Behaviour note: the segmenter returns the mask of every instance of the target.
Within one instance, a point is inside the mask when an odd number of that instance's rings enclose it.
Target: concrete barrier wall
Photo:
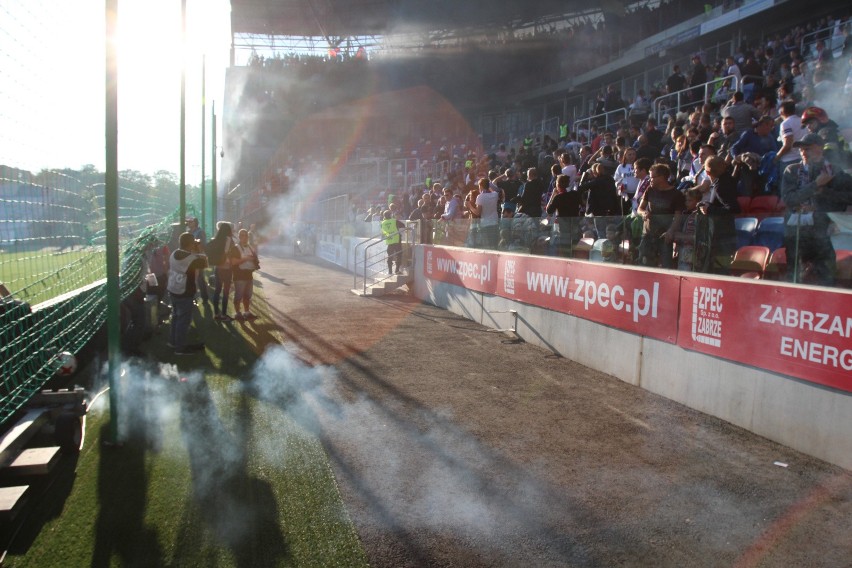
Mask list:
[[[569,315],[474,291],[455,285],[428,279],[424,275],[424,248],[416,245],[414,253],[415,295],[420,299],[494,329],[508,329],[515,325],[515,317],[509,310],[517,311],[517,333],[524,341],[541,346],[579,363],[733,424],[789,447],[852,470],[852,395],[790,377],[684,349],[676,345],[622,331]],[[618,357],[609,356],[612,345],[618,345]]]

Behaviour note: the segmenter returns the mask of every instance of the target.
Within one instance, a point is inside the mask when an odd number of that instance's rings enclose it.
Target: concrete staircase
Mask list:
[[[376,283],[368,285],[365,292],[364,288],[352,289],[353,293],[360,296],[380,296],[392,293],[401,287],[413,281],[413,276],[404,273],[385,276]]]

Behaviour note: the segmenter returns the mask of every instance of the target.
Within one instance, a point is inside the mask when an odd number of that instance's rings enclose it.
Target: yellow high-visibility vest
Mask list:
[[[385,238],[385,243],[389,245],[399,243],[400,241],[400,236],[398,232],[396,219],[390,218],[392,219],[386,219],[381,222],[381,227],[382,233]]]

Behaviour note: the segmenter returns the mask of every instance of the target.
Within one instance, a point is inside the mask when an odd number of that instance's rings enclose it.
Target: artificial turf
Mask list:
[[[104,445],[110,438],[108,396],[100,397],[88,417],[84,449],[77,455],[64,458],[47,489],[41,489],[20,522],[4,528],[11,542],[4,566],[70,567],[83,566],[229,566],[250,567],[283,566],[367,566],[367,559],[342,502],[323,446],[298,400],[305,385],[322,379],[312,370],[280,350],[274,325],[259,299],[253,308],[261,317],[250,324],[213,322],[210,310],[200,309],[194,324],[207,345],[204,352],[180,357],[167,348],[168,323],[140,347],[142,357],[132,358],[119,382],[120,446]],[[259,355],[270,349],[287,364],[257,364]]]

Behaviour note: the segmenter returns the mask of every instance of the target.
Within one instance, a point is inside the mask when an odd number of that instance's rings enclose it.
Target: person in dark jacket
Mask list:
[[[585,211],[586,215],[599,216],[622,216],[621,200],[618,195],[614,179],[607,169],[599,163],[592,166],[592,177],[579,185],[578,189],[581,193],[588,192]]]
[[[579,218],[581,214],[582,204],[582,197],[579,191],[568,189],[570,184],[570,176],[561,174],[556,177],[554,190],[546,208],[547,215],[557,214],[557,225],[559,229],[559,239],[557,247],[560,256],[568,256],[580,226]]]
[[[527,182],[522,186],[521,191],[516,199],[518,204],[518,212],[530,217],[541,217],[542,213],[542,196],[547,192],[547,186],[545,182],[539,178],[537,168],[529,168],[527,171]]]
[[[732,257],[737,247],[735,216],[740,213],[737,188],[737,181],[733,178],[730,166],[723,157],[713,156],[705,160],[704,169],[710,180],[710,189],[703,202],[699,205],[702,213],[710,218],[712,226],[711,249],[711,260],[722,257]]]

